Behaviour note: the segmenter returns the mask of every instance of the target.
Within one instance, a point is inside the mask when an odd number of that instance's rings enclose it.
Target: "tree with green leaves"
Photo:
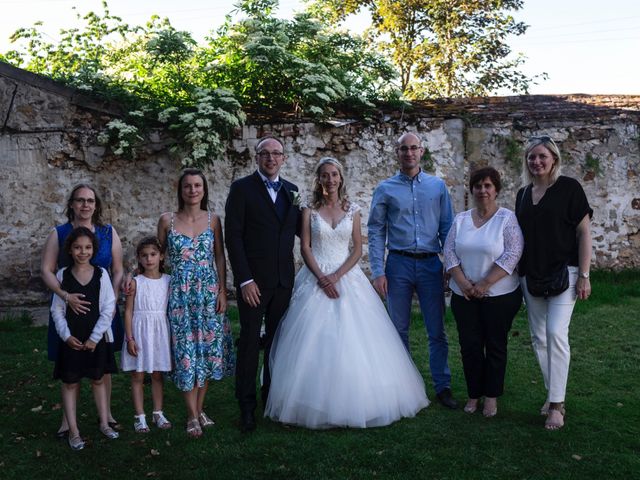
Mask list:
[[[529,78],[519,70],[525,60],[522,55],[511,56],[511,50],[507,43],[508,35],[523,35],[528,27],[522,22],[517,22],[510,13],[522,8],[523,0],[313,0],[308,9],[314,16],[334,22],[365,9],[371,13],[372,25],[367,34],[378,41],[379,47],[388,54],[400,71],[402,92],[410,98],[476,96],[488,95],[505,88],[515,92],[525,92],[536,77]]]

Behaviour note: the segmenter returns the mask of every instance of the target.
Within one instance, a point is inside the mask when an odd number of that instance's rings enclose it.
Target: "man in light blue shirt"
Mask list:
[[[424,173],[420,167],[420,161],[424,153],[420,138],[412,133],[406,133],[398,139],[397,152],[400,168],[398,174],[380,183],[374,192],[368,222],[368,234],[369,254],[374,287],[386,301],[390,316],[405,346],[409,349],[408,337],[413,293],[417,293],[429,341],[429,363],[437,397],[442,404],[453,409],[458,407],[452,396],[450,386],[450,371],[448,365],[448,342],[444,327],[444,301],[443,266],[438,255],[441,251],[453,219],[453,211],[450,197],[445,184],[440,178]],[[385,267],[384,262],[385,246],[389,251]]]

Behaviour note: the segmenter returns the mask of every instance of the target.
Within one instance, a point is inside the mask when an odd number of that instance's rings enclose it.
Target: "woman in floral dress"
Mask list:
[[[200,437],[203,429],[215,424],[204,411],[204,403],[209,379],[219,380],[234,373],[234,363],[230,325],[225,313],[227,308],[226,289],[226,265],[220,219],[208,210],[208,186],[203,173],[196,169],[186,169],[178,181],[178,211],[162,214],[158,224],[158,237],[167,253],[171,267],[171,277],[168,307],[168,315],[171,331],[174,368],[174,382],[184,393],[188,417],[186,430],[190,437]]]

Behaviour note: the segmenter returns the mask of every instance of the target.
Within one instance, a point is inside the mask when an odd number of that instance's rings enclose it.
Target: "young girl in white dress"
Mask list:
[[[382,303],[367,278],[357,264],[362,254],[360,208],[347,200],[342,166],[335,158],[322,158],[317,167],[312,204],[303,210],[301,240],[301,251],[305,264],[297,274],[290,306],[275,335],[270,360],[272,379],[265,415],[279,422],[317,429],[337,427],[365,428],[387,425],[403,417],[411,417],[428,405],[423,380],[405,348]]]
[[[134,431],[138,433],[149,432],[143,405],[143,385],[145,372],[151,374],[153,413],[153,422],[161,429],[169,429],[172,425],[163,414],[163,373],[171,371],[170,335],[167,314],[168,293],[170,276],[162,273],[163,257],[159,241],[154,235],[143,239],[137,244],[136,253],[140,274],[131,281],[131,293],[126,297],[125,312],[125,338],[122,352],[122,371],[131,371],[131,382],[132,398],[135,411]]]

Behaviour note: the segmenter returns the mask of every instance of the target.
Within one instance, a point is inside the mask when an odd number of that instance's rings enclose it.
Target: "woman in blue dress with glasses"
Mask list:
[[[69,294],[63,290],[56,276],[56,271],[71,264],[69,256],[62,247],[66,238],[75,227],[86,227],[96,234],[98,242],[98,251],[91,263],[95,266],[104,268],[110,273],[112,286],[117,297],[123,277],[123,256],[121,243],[115,228],[102,222],[102,202],[95,189],[90,184],[82,183],[74,187],[69,196],[65,212],[68,222],[55,227],[47,237],[43,251],[41,266],[41,276],[48,289],[62,298],[77,315],[88,312],[88,302],[84,301],[81,294]],[[122,347],[124,332],[118,309],[116,309],[111,328],[106,334],[109,347],[118,350]],[[59,341],[52,318],[50,316],[48,334],[48,360],[56,361]],[[107,388],[109,411],[109,425],[117,430],[120,426],[111,413],[111,375],[107,374],[104,378]],[[65,437],[69,429],[63,413],[62,423],[56,434],[59,438]]]

